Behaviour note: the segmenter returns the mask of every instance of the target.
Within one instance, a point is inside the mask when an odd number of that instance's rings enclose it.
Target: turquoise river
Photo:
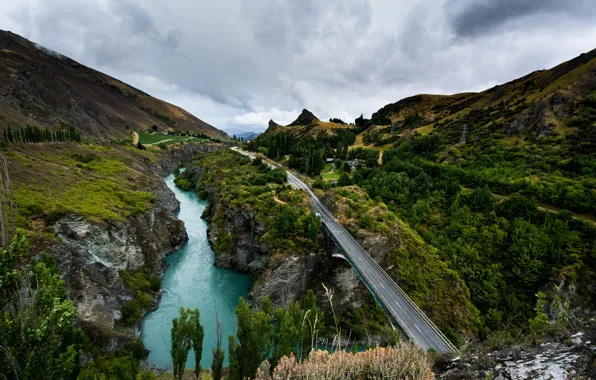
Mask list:
[[[227,351],[228,335],[235,333],[236,323],[234,309],[240,296],[246,297],[252,281],[251,276],[213,266],[214,254],[207,239],[208,224],[200,217],[207,206],[207,202],[198,198],[195,192],[181,190],[174,185],[174,175],[169,175],[165,179],[167,185],[175,194],[180,203],[180,210],[177,216],[184,222],[189,238],[188,243],[165,259],[166,268],[161,285],[164,292],[157,310],[147,314],[143,320],[142,337],[145,347],[150,351],[148,362],[156,367],[168,370],[172,368],[170,353],[170,332],[172,319],[178,316],[180,307],[199,308],[201,315],[201,319],[205,332],[201,364],[202,368],[210,368],[212,359],[212,351],[215,346],[216,338],[215,328],[216,324],[215,309],[218,309],[223,329],[222,348],[226,351],[225,364],[228,364]],[[191,350],[187,363],[187,368],[194,368],[194,354]]]

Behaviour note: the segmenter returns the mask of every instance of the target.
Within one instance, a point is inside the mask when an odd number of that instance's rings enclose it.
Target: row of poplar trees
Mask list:
[[[241,380],[245,378],[253,378],[262,362],[268,360],[271,364],[271,368],[275,367],[283,356],[289,356],[293,354],[297,360],[308,357],[310,350],[315,347],[318,336],[324,332],[324,314],[316,305],[316,297],[310,289],[305,296],[302,307],[299,302],[289,304],[287,308],[277,308],[273,310],[270,298],[264,297],[260,310],[251,310],[247,302],[241,297],[235,311],[238,325],[236,336],[229,336],[229,380]]]
[[[72,127],[67,130],[58,130],[54,131],[47,128],[43,128],[36,126],[26,126],[25,128],[15,129],[14,131],[9,127],[3,131],[4,141],[7,143],[31,143],[54,142],[81,142],[81,135]]]
[[[239,380],[253,378],[262,362],[268,360],[274,368],[282,357],[293,355],[299,360],[307,357],[310,350],[314,348],[319,335],[324,333],[324,313],[317,307],[315,294],[310,289],[304,297],[302,308],[299,302],[292,303],[286,308],[273,309],[271,300],[267,297],[263,299],[261,309],[251,310],[247,301],[240,297],[235,313],[237,318],[237,336],[230,335],[228,348],[229,362],[229,380]],[[180,308],[180,317],[173,319],[171,333],[172,340],[171,353],[173,364],[174,378],[180,380],[183,376],[188,355],[191,348],[195,351],[195,377],[200,379],[203,337],[204,331],[199,319],[200,315],[198,309],[193,310]],[[213,350],[212,375],[213,380],[220,380],[222,376],[224,353],[221,347],[222,333],[221,322],[217,314],[216,346]]]

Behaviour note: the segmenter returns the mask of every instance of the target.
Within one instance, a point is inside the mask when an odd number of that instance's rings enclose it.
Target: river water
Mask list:
[[[207,206],[207,201],[199,199],[194,191],[184,191],[174,186],[174,176],[170,175],[165,178],[166,184],[175,194],[180,203],[180,210],[177,217],[184,221],[189,239],[188,243],[165,259],[167,268],[162,279],[161,287],[165,291],[157,309],[144,317],[142,331],[142,339],[145,346],[150,351],[148,362],[159,368],[170,370],[172,366],[170,351],[171,340],[170,335],[172,319],[178,316],[180,307],[198,308],[201,314],[200,318],[205,332],[201,364],[202,368],[210,368],[212,359],[212,351],[216,343],[216,325],[215,310],[217,306],[223,329],[222,348],[226,351],[224,364],[228,364],[227,349],[228,335],[235,334],[236,320],[234,312],[239,296],[246,297],[252,281],[251,276],[213,266],[214,254],[207,240],[207,232],[208,224],[200,217]],[[194,354],[191,349],[186,368],[194,368]]]

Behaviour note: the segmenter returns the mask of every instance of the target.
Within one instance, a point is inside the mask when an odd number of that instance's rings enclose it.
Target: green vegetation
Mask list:
[[[266,164],[259,160],[252,161],[248,158],[235,152],[221,149],[208,154],[198,155],[196,161],[177,176],[175,183],[186,189],[198,187],[199,195],[213,197],[217,194],[217,200],[213,199],[207,211],[215,231],[221,231],[216,238],[214,246],[215,253],[228,252],[235,246],[236,235],[225,233],[226,211],[230,209],[240,210],[244,208],[256,211],[257,220],[265,226],[266,233],[262,238],[269,246],[281,252],[288,250],[305,253],[314,247],[319,231],[319,224],[314,222],[316,218],[311,208],[310,200],[304,192],[293,190],[286,183],[286,175],[284,169],[272,169]]]
[[[44,379],[69,378],[76,372],[78,363],[78,349],[82,341],[82,333],[72,325],[77,311],[74,305],[67,297],[62,281],[56,272],[55,264],[45,257],[40,261],[25,267],[21,265],[28,254],[29,243],[24,231],[18,230],[9,249],[0,251],[0,308],[2,315],[0,319],[0,340],[2,347],[0,358],[0,372],[9,379],[30,378]]]
[[[135,296],[132,300],[123,305],[123,315],[122,324],[126,326],[131,326],[138,322],[141,318],[143,314],[143,310],[152,307],[154,297],[161,287],[161,278],[158,276],[152,276],[150,268],[144,267],[133,273],[126,271],[120,271],[120,275],[124,283],[127,287]]]
[[[18,143],[34,143],[57,142],[81,142],[81,136],[75,129],[71,127],[67,130],[60,129],[56,130],[51,130],[47,128],[41,128],[37,126],[27,126],[24,128],[13,130],[9,127],[3,131],[4,142],[7,144]]]
[[[35,150],[17,147],[5,153],[12,179],[15,199],[19,215],[18,224],[25,229],[34,229],[32,221],[41,219],[48,224],[52,224],[60,217],[71,211],[80,214],[93,221],[121,220],[132,215],[147,211],[154,199],[154,195],[142,190],[146,183],[145,174],[129,168],[132,162],[145,162],[145,157],[120,147],[109,147],[81,144],[62,144],[57,146],[41,145]]]
[[[317,334],[324,329],[323,323],[324,315],[317,307],[314,294],[309,290],[304,298],[302,308],[299,302],[292,303],[286,308],[278,308],[272,311],[271,302],[268,298],[263,298],[260,310],[250,310],[248,303],[241,297],[235,310],[238,321],[238,329],[235,337],[229,336],[230,379],[252,378],[263,361],[268,360],[276,365],[282,357],[292,355],[300,360],[307,357],[307,353],[315,347]]]
[[[288,163],[289,167],[310,176],[319,175],[325,166],[325,159],[331,157],[336,157],[342,159],[346,159],[348,152],[348,147],[355,142],[356,136],[353,132],[347,129],[334,129],[332,135],[324,135],[316,137],[307,137],[301,138],[290,133],[280,133],[272,135],[264,134],[246,145],[249,150],[262,152],[268,157],[272,159],[282,160],[286,155],[289,155]]]
[[[511,146],[499,140],[498,133],[491,130],[489,110],[472,112],[458,122],[470,125],[466,144],[447,149],[447,143],[460,138],[452,132],[455,126],[447,124],[428,136],[415,135],[399,140],[394,148],[384,151],[382,168],[361,168],[352,178],[371,195],[386,203],[389,209],[416,229],[428,243],[438,248],[441,259],[464,279],[470,291],[472,301],[481,313],[480,332],[485,336],[493,331],[521,329],[528,331],[528,319],[535,325],[534,295],[544,288],[550,302],[555,296],[552,281],[564,279],[575,283],[587,305],[594,301],[594,295],[583,284],[594,282],[593,268],[595,264],[593,253],[596,248],[596,228],[593,223],[572,217],[570,213],[543,211],[537,207],[537,202],[594,215],[596,195],[593,164],[596,160],[593,142],[585,130],[594,130],[591,109],[583,102],[571,118],[587,128],[570,131],[566,136],[544,137]],[[413,263],[410,252],[403,252],[402,263]],[[447,155],[454,158],[447,163],[436,162]],[[366,219],[360,226],[368,225]]]

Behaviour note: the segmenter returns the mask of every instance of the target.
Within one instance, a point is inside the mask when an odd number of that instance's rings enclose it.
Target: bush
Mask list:
[[[287,205],[282,207],[281,212],[276,216],[274,224],[277,231],[280,236],[285,236],[294,233],[295,231],[299,214],[298,210],[292,206]]]
[[[158,292],[161,288],[161,278],[157,276],[151,276],[150,279],[150,289],[151,291]]]
[[[147,350],[144,345],[142,341],[138,339],[135,339],[130,345],[129,349],[135,359],[139,360],[144,359],[147,355]]]
[[[142,310],[140,305],[136,298],[124,304],[122,312],[123,312],[123,316],[122,321],[125,325],[132,325],[136,323],[142,316]]]

